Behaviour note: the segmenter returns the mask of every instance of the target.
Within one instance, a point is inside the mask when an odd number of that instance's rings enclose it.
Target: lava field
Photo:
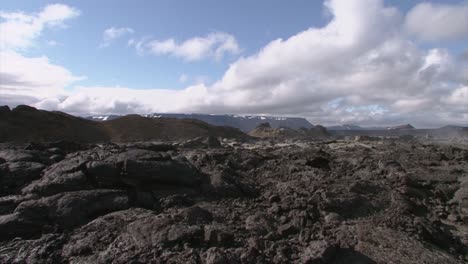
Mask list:
[[[315,263],[466,263],[468,259],[468,146],[461,144],[421,142],[409,139],[362,139],[356,140],[296,141],[261,140],[246,142],[210,138],[173,143],[147,142],[120,144],[83,144],[63,141],[50,143],[22,144],[0,143],[0,263]]]

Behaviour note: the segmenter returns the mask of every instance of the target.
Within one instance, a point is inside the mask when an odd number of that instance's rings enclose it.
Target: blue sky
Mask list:
[[[64,111],[76,114],[130,113],[151,111],[262,114],[306,116],[315,123],[330,123],[389,124],[414,121],[424,126],[434,126],[443,123],[468,123],[468,111],[464,105],[467,93],[466,61],[462,55],[468,48],[468,1],[335,0],[325,1],[214,1],[47,1],[5,0],[0,4],[2,36],[5,40],[0,58],[0,73],[4,74],[0,89],[0,103],[14,105],[22,102],[47,109]],[[23,69],[40,67],[52,69],[40,77]],[[40,18],[48,7],[57,7],[58,17]],[[193,45],[181,45],[192,40],[201,40],[203,52],[197,53]],[[11,41],[10,32],[19,32],[28,26],[32,27]],[[105,34],[108,29],[121,32],[110,39]],[[443,122],[435,122],[431,117],[436,109]],[[392,78],[391,74],[399,75],[408,71],[408,77],[403,79]],[[34,18],[44,24],[39,28],[32,28]],[[11,16],[20,13],[28,17],[20,21]],[[18,83],[29,83],[30,87],[14,86]],[[6,63],[22,67],[8,69]],[[13,22],[13,26],[7,29],[5,25]],[[339,44],[349,40],[347,47]],[[350,68],[342,69],[349,62]],[[396,81],[392,85],[386,79]]]
[[[313,25],[323,25],[327,20],[321,2],[303,0],[291,5],[284,1],[214,1],[119,1],[108,1],[72,1],[60,2],[78,8],[82,12],[79,18],[68,21],[69,30],[49,30],[44,32],[38,46],[30,51],[30,55],[40,55],[46,52],[51,60],[65,66],[77,75],[84,75],[89,78],[79,83],[83,85],[122,86],[129,86],[142,89],[158,87],[163,88],[182,88],[187,85],[178,80],[183,73],[190,78],[205,77],[212,81],[220,78],[229,65],[236,57],[230,56],[220,61],[206,60],[190,63],[171,57],[155,57],[139,56],[134,50],[127,47],[127,39],[149,37],[160,39],[172,38],[182,41],[197,36],[202,36],[215,31],[227,32],[235,36],[242,50],[241,55],[249,55],[256,52],[273,39],[286,38]],[[135,32],[130,36],[120,39],[108,47],[100,49],[98,47],[103,37],[103,31],[111,27],[131,27]],[[7,1],[2,3],[2,9],[11,11],[20,10],[27,12],[34,12],[55,1]],[[61,45],[49,47],[46,42],[53,40]]]

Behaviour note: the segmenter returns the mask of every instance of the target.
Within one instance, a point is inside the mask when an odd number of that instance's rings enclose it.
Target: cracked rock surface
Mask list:
[[[142,142],[138,143],[89,145],[70,142],[39,144],[0,144],[0,263],[284,263],[466,263],[468,259],[468,145],[419,142],[414,140],[304,141],[254,141],[246,143],[209,138],[173,143]]]

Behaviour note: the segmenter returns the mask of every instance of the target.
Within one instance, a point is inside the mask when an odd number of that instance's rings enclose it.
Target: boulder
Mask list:
[[[269,216],[265,214],[260,212],[257,212],[252,215],[247,217],[245,221],[245,229],[246,229],[255,234],[263,235],[271,231],[273,231],[274,227],[274,223],[273,219]]]
[[[215,224],[211,224],[213,225],[205,225],[204,228],[204,242],[211,245],[218,246],[229,246],[233,244],[234,242],[234,234],[228,231],[228,227],[223,225]]]
[[[150,161],[146,160],[127,160],[123,165],[123,177],[126,184],[133,185],[159,184],[161,183],[166,184],[188,186],[193,186],[199,184],[200,180],[200,177],[195,168],[183,157],[178,157],[178,158],[167,160]]]
[[[213,217],[211,213],[205,209],[201,208],[197,206],[187,208],[179,209],[177,213],[177,216],[181,217],[184,221],[190,225],[205,224],[206,224],[210,223],[213,219]]]
[[[20,161],[12,162],[5,163],[0,165],[0,171],[2,171],[0,174],[0,179],[3,188],[9,190],[13,190],[18,187],[20,187],[27,183],[39,178],[42,171],[46,166],[38,162]]]
[[[333,245],[326,241],[320,240],[315,241],[311,241],[302,254],[302,263],[309,264],[330,263],[334,256],[337,250],[337,246]]]
[[[154,216],[154,212],[145,209],[137,208],[133,208],[125,210],[118,211],[101,216],[97,218],[85,225],[74,230],[68,240],[63,247],[62,251],[62,255],[67,258],[72,258],[78,262],[96,262],[100,253],[106,250],[109,246],[125,229],[127,225],[139,219]]]
[[[89,184],[87,176],[81,171],[60,174],[48,171],[42,178],[38,180],[33,182],[27,186],[22,189],[22,194],[38,194],[44,196],[48,196],[64,192],[77,191],[92,188]]]
[[[8,162],[28,161],[32,162],[36,161],[40,161],[39,160],[37,153],[33,151],[22,150],[12,149],[3,149],[5,150],[0,150],[0,158]]]
[[[127,209],[129,207],[128,198],[125,192],[112,190],[91,190],[89,191],[83,191],[62,193],[52,196],[35,200],[24,201],[18,205],[12,214],[0,216],[0,237],[6,239],[18,236],[31,236],[41,232],[51,231],[51,227],[61,230],[67,230],[85,223],[100,215],[119,210]]]

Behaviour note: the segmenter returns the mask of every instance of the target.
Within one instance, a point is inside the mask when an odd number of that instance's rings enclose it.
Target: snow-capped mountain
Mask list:
[[[95,116],[89,116],[85,118],[91,120],[96,121],[106,121],[115,119],[121,117],[120,115],[99,115]]]

